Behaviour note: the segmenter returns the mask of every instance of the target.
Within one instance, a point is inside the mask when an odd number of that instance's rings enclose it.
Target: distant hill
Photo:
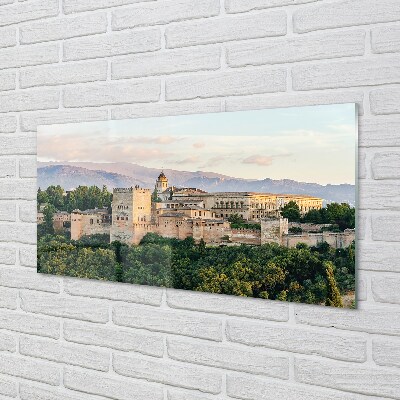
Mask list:
[[[144,182],[139,181],[131,177],[100,170],[90,170],[85,168],[63,165],[52,165],[38,168],[38,186],[43,189],[44,189],[51,185],[60,185],[66,190],[74,189],[78,186],[88,186],[95,185],[99,187],[105,185],[110,189],[116,187],[129,187],[136,184],[144,186]]]
[[[350,184],[328,185],[300,182],[288,179],[276,180],[266,178],[261,180],[241,179],[215,173],[199,171],[194,172],[163,169],[169,180],[169,184],[180,187],[195,187],[209,192],[228,191],[246,191],[285,194],[302,194],[316,196],[322,198],[327,202],[344,202],[355,205],[355,186]],[[72,189],[80,185],[95,185],[100,187],[105,184],[110,189],[117,187],[129,187],[137,184],[146,188],[154,188],[155,181],[161,170],[128,163],[88,163],[80,162],[74,163],[66,162],[64,163],[39,163],[38,172],[38,186],[44,189],[51,185],[60,185],[67,190]]]

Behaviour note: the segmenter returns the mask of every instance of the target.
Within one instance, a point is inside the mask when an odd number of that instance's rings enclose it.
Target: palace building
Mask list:
[[[322,209],[322,199],[310,196],[246,192],[223,192],[209,193],[196,188],[177,188],[169,185],[167,176],[162,171],[156,180],[154,191],[137,186],[129,188],[117,188],[113,189],[112,216],[108,214],[107,210],[74,210],[71,215],[71,238],[76,239],[82,236],[97,233],[110,233],[110,241],[119,241],[129,244],[139,244],[143,237],[150,232],[166,237],[181,239],[192,237],[197,241],[202,239],[209,244],[217,244],[228,240],[231,242],[259,244],[272,241],[281,243],[283,235],[288,233],[287,220],[281,218],[280,209],[290,201],[295,201],[298,205],[302,214],[312,209]],[[228,218],[236,213],[251,223],[260,223],[261,231],[236,230],[231,228]]]

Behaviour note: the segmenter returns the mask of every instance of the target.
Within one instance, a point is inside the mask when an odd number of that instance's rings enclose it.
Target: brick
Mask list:
[[[59,322],[53,319],[38,316],[14,311],[0,310],[0,329],[4,329],[16,332],[24,333],[32,335],[37,335],[46,337],[59,338],[60,326]]]
[[[384,57],[380,56],[379,58],[373,57],[364,60],[340,61],[336,62],[301,65],[294,66],[292,70],[293,88],[296,90],[305,90],[346,87],[363,86],[368,86],[392,83],[400,83],[400,58],[393,56]]]
[[[387,26],[375,28],[371,30],[371,48],[374,53],[379,53],[396,52],[400,51],[400,25],[395,25],[393,26]]]
[[[169,306],[173,308],[185,309],[199,311],[214,313],[240,316],[252,318],[273,320],[278,321],[287,321],[289,317],[289,305],[284,303],[274,302],[257,299],[252,299],[236,297],[229,297],[208,293],[201,293],[186,291],[182,291],[167,289],[167,301]]]
[[[374,179],[400,179],[400,152],[383,152],[374,154],[372,161],[372,173]]]
[[[13,202],[6,202],[0,201],[0,221],[9,221],[11,222],[16,220],[16,204]],[[9,262],[2,262],[4,257],[4,260],[7,260],[8,258],[7,254],[13,254],[11,264],[14,264],[15,260],[15,250],[13,249],[1,248],[0,246],[0,263],[11,263]]]
[[[19,204],[19,220],[22,222],[37,222],[37,206],[36,202],[24,202]]]
[[[96,324],[83,323],[72,321],[66,321],[64,324],[64,337],[66,341],[82,344],[103,347],[122,351],[139,353],[157,357],[162,357],[164,352],[164,342],[163,335],[159,334],[151,333],[147,331],[131,329],[127,330],[116,329],[116,327],[100,327]]]
[[[140,53],[159,50],[161,47],[161,38],[159,29],[147,29],[149,30],[118,32],[90,37],[71,39],[64,42],[64,61],[70,61],[104,57],[108,57],[127,54]]]
[[[0,178],[14,178],[16,175],[16,159],[4,158],[0,160]]]
[[[104,83],[88,84],[80,86],[66,87],[64,91],[64,107],[79,107],[96,106],[116,104],[149,102],[156,101],[160,98],[160,81],[156,80],[134,81],[122,81],[115,83]]]
[[[295,379],[300,382],[304,383],[363,394],[390,397],[396,399],[400,399],[400,374],[399,372],[360,366],[355,370],[353,366],[343,362],[334,362],[318,361],[303,359],[295,359]]]
[[[186,390],[172,389],[168,389],[167,399],[170,400],[223,400],[223,398],[218,396],[211,395],[205,394],[201,394],[197,391]]]
[[[153,0],[64,0],[64,13],[66,14],[78,12],[95,10],[117,6],[126,5],[148,1],[155,1]]]
[[[30,244],[36,243],[36,225],[32,224],[21,223],[17,224],[13,223],[0,223],[0,241],[10,242],[14,242]]]
[[[366,301],[368,297],[367,281],[366,278],[360,278],[360,273],[362,273],[362,270],[360,270],[360,272],[357,278],[356,287],[356,301]]]
[[[268,8],[285,6],[288,5],[296,5],[314,2],[319,0],[225,0],[225,6],[226,12],[231,13],[237,13]]]
[[[74,123],[80,122],[103,121],[108,119],[108,111],[94,108],[89,108],[87,109],[71,110],[67,109],[33,112],[20,113],[21,129],[23,131],[31,132],[37,130],[38,126],[44,125]]]
[[[45,109],[53,109],[58,108],[59,102],[59,93],[58,89],[52,89],[29,90],[25,90],[9,93],[0,94],[0,112],[8,112],[29,111]]]
[[[0,71],[0,91],[4,91],[11,90],[15,89],[16,85],[16,76],[15,71]],[[2,62],[0,59],[0,70],[1,68]]]
[[[389,88],[377,89],[370,92],[370,101],[371,113],[381,115],[388,114],[400,114],[400,88],[396,87],[397,88]]]
[[[33,246],[19,246],[19,257],[20,265],[26,267],[37,268],[37,246],[35,245]]]
[[[66,84],[92,82],[97,81],[105,81],[107,78],[107,60],[100,60],[102,61],[97,61],[81,63],[59,64],[45,67],[25,69],[20,72],[20,88],[26,88],[40,86],[61,85]]]
[[[107,16],[103,13],[98,13],[96,14],[87,14],[83,16],[60,18],[54,20],[48,21],[44,24],[41,22],[37,22],[26,24],[20,28],[20,43],[23,44],[37,43],[41,42],[59,40],[88,35],[103,33],[107,31]]]
[[[396,0],[384,0],[377,2],[369,0],[339,0],[332,3],[323,3],[300,8],[294,13],[293,18],[294,32],[302,33],[322,29],[337,28],[342,27],[395,21],[400,19],[400,3]]]
[[[0,133],[13,133],[17,130],[17,125],[16,116],[2,115],[0,117]]]
[[[32,267],[36,268],[37,266],[37,246],[21,246],[19,250],[19,257],[21,266]]]
[[[36,146],[36,138],[29,136],[16,136],[0,136],[0,155],[10,155],[31,154],[35,154]]]
[[[400,283],[400,278],[396,277],[389,277],[383,276],[381,277],[377,276],[372,278],[372,291],[374,299],[377,302],[397,304],[400,304],[400,294],[398,290]]]
[[[214,371],[210,371],[204,368],[181,363],[176,363],[170,360],[138,357],[139,356],[129,356],[114,354],[113,359],[113,367],[116,373],[129,377],[138,378],[170,385],[199,390],[205,392],[217,394],[221,392],[222,380],[222,375]]]
[[[11,335],[6,333],[0,332],[0,351],[5,351],[10,352],[12,353],[16,351],[17,345],[15,337]]]
[[[17,24],[23,22],[37,19],[41,19],[58,15],[59,11],[59,5],[58,0],[33,0],[29,2],[29,6],[23,2],[17,2],[13,4],[0,8],[0,26],[4,26],[13,24]]]
[[[111,109],[111,116],[114,120],[143,117],[156,117],[191,114],[196,113],[209,113],[221,111],[221,101],[218,99],[209,99],[211,100],[190,101],[168,102],[151,104],[129,105],[119,106]]]
[[[378,307],[365,310],[349,310],[324,307],[312,307],[304,305],[296,305],[295,311],[296,313],[296,321],[301,324],[319,326],[340,329],[385,335],[400,335],[400,313],[392,309]]]
[[[67,388],[85,393],[93,394],[119,400],[131,400],[133,394],[137,399],[150,400],[164,400],[162,385],[155,385],[140,381],[130,381],[108,377],[103,374],[70,368],[66,367],[64,374],[64,384]]]
[[[21,67],[55,63],[59,61],[59,44],[55,43],[50,44],[44,44],[20,46],[13,48],[0,50],[0,69],[11,68],[19,68]]]
[[[207,339],[217,341],[221,341],[222,337],[222,324],[220,320],[215,318],[196,314],[180,312],[146,306],[132,305],[128,306],[116,305],[113,311],[113,322],[118,325],[151,330]]]
[[[366,359],[366,340],[358,336],[342,334],[340,335],[318,330],[304,329],[300,327],[294,327],[270,325],[263,323],[258,323],[236,320],[232,320],[227,322],[227,330],[226,332],[228,340],[250,346],[258,346],[291,352],[322,356],[335,359],[359,362],[364,362]]]
[[[357,239],[360,241],[366,239],[366,233],[367,225],[367,221],[369,221],[369,217],[368,219],[367,216],[362,214],[362,210],[359,214],[357,224],[357,235],[358,235]]]
[[[237,43],[228,46],[227,51],[227,62],[229,66],[236,67],[252,65],[287,63],[299,61],[304,61],[363,55],[365,44],[365,31],[361,30],[346,32],[322,33],[305,35],[292,38],[266,40]]]
[[[26,311],[36,313],[55,316],[59,317],[76,319],[94,322],[103,323],[108,322],[108,308],[106,304],[98,301],[91,301],[84,299],[78,299],[66,297],[61,297],[53,294],[49,294],[28,292],[21,292],[21,308]]]
[[[395,367],[400,367],[400,340],[391,338],[374,338],[372,342],[372,356],[375,363],[382,366]]]
[[[349,394],[328,389],[324,389],[313,386],[295,384],[262,378],[256,376],[233,374],[228,374],[227,379],[227,393],[230,397],[247,400],[274,400],[278,399],[293,400],[369,400],[369,397],[353,393]]]
[[[5,29],[0,29],[0,48],[8,47],[17,45],[16,44],[16,28],[3,28]]]
[[[364,179],[368,176],[367,175],[366,154],[362,148],[359,148],[358,151],[358,178],[363,179]]]
[[[195,52],[191,51],[183,50],[161,52],[145,54],[117,60],[112,62],[112,79],[117,79],[159,75],[170,74],[180,72],[191,72],[209,70],[216,70],[220,68],[220,64],[221,50],[217,48],[206,48],[204,49],[199,49]]]
[[[65,388],[59,389],[53,388],[49,391],[48,387],[44,388],[40,387],[32,386],[30,382],[29,383],[21,382],[19,391],[21,400],[79,400],[79,394],[75,395],[75,394],[71,395],[70,392],[66,391]],[[84,398],[91,399],[88,395]]]
[[[380,116],[382,117],[368,118],[369,119],[361,118],[359,125],[359,145],[362,146],[374,147],[387,146],[400,146],[400,136],[398,132],[400,128],[400,116]]]
[[[212,19],[180,24],[166,28],[166,46],[170,48],[231,41],[236,40],[261,38],[286,35],[287,29],[287,17],[285,12],[280,11],[274,12],[260,13],[241,16],[233,16],[220,19]]]
[[[2,246],[0,246],[0,262],[1,264],[14,265],[16,261],[16,249],[8,247]]]
[[[16,290],[0,287],[0,309],[5,308],[13,310],[17,309],[18,293],[18,291]],[[2,318],[0,313],[0,319]],[[0,325],[1,327],[1,323],[0,321]]]
[[[167,338],[168,354],[170,358],[180,361],[213,367],[239,371],[255,374],[259,374],[284,379],[289,379],[289,358],[268,353],[244,348],[239,346],[232,345],[212,344],[208,341],[190,341],[179,338]]]
[[[109,353],[104,351],[96,350],[84,346],[67,344],[62,344],[57,341],[36,338],[27,336],[22,336],[20,340],[19,350],[22,355],[49,360],[54,362],[83,367],[100,371],[108,371],[109,367]]]
[[[389,183],[389,181],[366,181],[366,180],[359,184],[359,203],[361,209],[381,209],[386,210],[395,209],[399,210],[400,208],[399,202],[395,200],[399,198],[400,188],[396,180]]]
[[[19,176],[22,178],[33,178],[37,176],[37,162],[36,157],[23,157],[25,158],[20,158],[19,163]]]
[[[136,285],[95,281],[87,281],[72,279],[66,279],[64,288],[65,292],[74,296],[79,296],[106,299],[129,302],[147,304],[157,306],[161,305],[161,302],[163,289],[160,288],[142,285]]]
[[[30,380],[46,383],[52,385],[58,385],[60,382],[60,372],[53,364],[41,361],[33,360],[15,355],[8,355],[2,354],[0,361],[0,372],[9,375]]]
[[[372,242],[369,243],[359,242],[358,245],[359,250],[358,255],[358,264],[360,269],[365,270],[379,271],[396,272],[400,272],[400,260],[398,256],[400,252],[400,247],[394,243]]]
[[[398,225],[400,222],[400,214],[392,214],[394,213],[386,215],[373,215],[372,220],[372,238],[377,241],[396,242],[400,242],[400,233],[398,229]]]
[[[115,30],[160,24],[167,24],[171,22],[180,21],[190,19],[209,17],[218,15],[220,8],[219,0],[198,0],[194,2],[190,0],[162,0],[155,2],[146,2],[132,7],[114,11],[112,15],[112,28]]]
[[[0,377],[0,395],[8,396],[7,398],[8,400],[8,397],[16,398],[18,395],[18,385],[16,381],[10,380],[1,376]]]
[[[28,200],[32,199],[36,199],[36,181],[31,180],[10,179],[6,180],[0,180],[0,200],[7,200],[24,199]]]
[[[0,269],[0,285],[13,288],[24,289],[28,289],[54,293],[60,293],[60,282],[58,277],[53,276],[40,275],[35,272],[31,272],[30,270],[14,268],[4,268],[6,267]]]
[[[259,93],[266,93],[284,91],[286,90],[286,71],[283,69],[256,69],[231,72],[223,72],[190,76],[186,76],[167,79],[166,86],[166,100],[173,100],[203,98],[218,96],[241,95]]]
[[[21,400],[82,400],[83,394],[67,389],[63,386],[59,387],[39,386],[33,385],[32,386],[33,382],[21,382],[19,386],[20,387],[19,391]],[[108,400],[104,397],[94,396],[87,394],[84,395],[85,400]]]

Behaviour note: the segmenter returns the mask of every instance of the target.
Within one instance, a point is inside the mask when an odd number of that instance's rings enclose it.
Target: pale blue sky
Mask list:
[[[287,178],[305,182],[328,183],[355,183],[356,113],[354,104],[319,106],[190,115],[75,124],[44,126],[38,128],[38,160],[46,161],[130,162],[153,168],[167,168],[191,171],[210,171],[240,178],[261,179],[265,178],[280,179]]]

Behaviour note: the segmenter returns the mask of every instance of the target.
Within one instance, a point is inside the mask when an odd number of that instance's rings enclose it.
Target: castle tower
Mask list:
[[[111,242],[117,240],[129,244],[136,244],[140,242],[142,228],[151,223],[151,191],[148,189],[143,189],[136,185],[134,188],[116,188],[113,190],[112,213]]]
[[[162,171],[158,177],[156,181],[156,190],[158,194],[160,194],[164,192],[168,187],[168,180],[163,171]]]

